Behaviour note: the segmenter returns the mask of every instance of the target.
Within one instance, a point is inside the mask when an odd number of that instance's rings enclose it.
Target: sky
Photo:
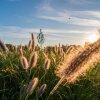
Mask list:
[[[34,33],[36,39],[40,31],[41,28],[43,32],[45,37],[45,41],[44,45],[54,45],[59,43],[64,44],[82,44],[87,41],[88,41],[88,38],[87,37],[92,34],[95,34],[100,27],[100,0],[0,0],[0,40],[2,40],[7,43],[10,43],[18,45],[19,44],[27,44],[31,37],[31,33]]]

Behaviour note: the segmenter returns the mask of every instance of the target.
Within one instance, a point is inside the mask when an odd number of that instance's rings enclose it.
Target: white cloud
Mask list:
[[[74,33],[78,34],[77,33],[81,34],[82,33],[87,34],[91,34],[89,33],[96,31],[94,30],[84,30],[86,31],[82,30],[74,30],[62,29],[63,30],[59,29],[51,29],[43,28],[44,32],[47,33],[58,33],[56,34],[63,33],[71,33],[76,34]]]
[[[52,14],[48,16],[49,15],[40,15],[39,18],[44,19],[55,21],[62,23],[70,24],[75,25],[83,26],[94,27],[100,27],[100,20],[96,20],[98,19],[92,17],[95,17],[100,18],[100,13],[99,12],[89,11],[69,11],[59,12],[59,11],[54,14],[56,15],[52,15]]]
[[[100,11],[90,11],[86,10],[88,11],[71,11],[72,13],[72,15],[78,16],[83,17],[81,16],[86,17],[91,19],[91,17],[94,18],[99,18],[100,20]]]
[[[0,26],[0,38],[1,36],[4,37],[19,38],[29,38],[29,35],[33,32],[38,32],[38,29],[24,28],[19,27],[15,26]]]
[[[42,11],[53,11],[54,9],[48,4],[44,4],[41,8]]]
[[[98,11],[91,11],[93,10],[87,11],[88,10],[82,11],[76,11],[70,10],[70,11],[63,9],[65,10],[61,10],[59,11],[58,9],[54,9],[48,0],[48,3],[47,0],[46,1],[43,5],[42,5],[38,11],[38,18],[49,20],[50,20],[66,24],[70,24],[75,25],[82,26],[99,28],[100,26],[100,12]],[[70,0],[73,2],[79,1],[80,2],[91,2],[88,0]]]
[[[82,42],[86,40],[84,37],[86,37],[86,35],[90,34],[95,32],[95,30],[75,30],[59,29],[43,28],[43,32],[45,35],[46,40],[45,44],[57,43],[61,42],[62,43],[68,43],[66,44],[71,43],[76,43],[76,42],[80,44],[81,42],[79,41],[83,41]],[[9,39],[10,42],[8,43],[15,43],[16,40],[16,44],[25,43],[25,44],[29,42],[28,41],[31,37],[31,33],[34,33],[36,38],[37,36],[37,32],[38,34],[40,30],[38,29],[40,28],[25,28],[14,26],[0,26],[0,38],[5,40],[7,43]]]
[[[42,30],[45,36],[45,40],[46,40],[44,45],[51,45],[58,44],[59,42],[63,44],[82,44],[87,40],[86,38],[89,34],[94,33],[95,33],[95,30],[76,30],[60,29],[45,28],[41,28],[44,30]],[[25,28],[14,26],[0,26],[0,39],[5,41],[7,43],[18,44],[22,43],[20,44],[27,44],[29,40],[31,37],[31,33],[34,33],[35,36],[35,40],[37,36],[40,31],[40,29],[38,28]],[[37,44],[37,39],[36,42]]]
[[[87,4],[91,4],[95,3],[96,0],[69,0],[70,3],[79,4],[84,4],[82,3]],[[97,1],[98,1],[99,0],[97,0]]]
[[[14,26],[0,26],[0,36],[10,37],[17,38],[15,37],[20,38],[29,38],[29,37],[31,33],[35,33],[35,34],[39,33],[40,29],[39,31],[39,28],[25,28]],[[89,33],[96,31],[94,30],[84,30],[86,31],[82,30],[73,30],[59,29],[44,28],[43,29],[43,33],[46,34],[55,35],[55,33],[57,37],[57,35],[60,36],[57,34],[61,34],[59,35],[64,34],[71,34],[69,33],[76,34],[83,34],[81,33],[87,34],[91,34]]]

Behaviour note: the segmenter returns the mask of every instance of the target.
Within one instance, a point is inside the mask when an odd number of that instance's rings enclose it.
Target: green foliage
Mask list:
[[[39,79],[39,83],[37,87],[33,93],[27,100],[99,100],[100,96],[100,63],[97,64],[93,69],[88,72],[86,76],[79,78],[81,79],[74,84],[66,84],[64,82],[52,96],[49,95],[50,92],[58,81],[59,79],[55,74],[55,70],[57,66],[58,62],[59,64],[61,60],[61,57],[58,55],[55,56],[56,62],[52,62],[50,68],[47,73],[45,73],[44,64],[44,60],[43,55],[42,57],[38,51],[38,62],[35,68],[33,69],[32,70],[30,75],[29,73],[31,72],[27,72],[24,70],[23,69],[19,59],[19,56],[17,52],[2,52],[2,55],[0,55],[0,100],[25,100],[26,96],[24,93],[24,90],[27,85],[33,77],[38,77]],[[47,84],[47,86],[46,90],[42,96],[43,97],[37,97],[37,92],[40,86],[45,83]],[[30,53],[28,51],[24,51],[24,55],[29,59],[29,57]],[[52,59],[51,53],[50,55],[49,53],[49,58]]]

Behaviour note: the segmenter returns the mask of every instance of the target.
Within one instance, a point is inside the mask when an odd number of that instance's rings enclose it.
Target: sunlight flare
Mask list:
[[[96,34],[89,34],[87,37],[88,42],[92,43],[98,40],[99,38],[99,34],[95,33]]]

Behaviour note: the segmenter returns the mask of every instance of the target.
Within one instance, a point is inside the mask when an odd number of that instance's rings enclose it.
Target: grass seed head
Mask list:
[[[31,95],[34,91],[36,87],[37,86],[39,81],[37,77],[34,77],[36,78],[32,78],[34,79],[30,81],[28,86],[27,87],[26,93],[29,95]]]
[[[26,71],[29,67],[29,65],[26,57],[22,56],[21,56],[20,60],[21,58],[21,63],[23,67],[23,69],[26,69]]]
[[[48,70],[50,66],[50,59],[46,59],[45,63],[44,67],[45,65],[45,70]]]
[[[37,56],[37,52],[33,52],[31,56],[30,57],[29,62],[29,66],[30,68],[34,68],[36,66],[38,57]]]
[[[3,51],[9,51],[9,50],[5,44],[0,40],[0,49]]]
[[[43,84],[40,88],[38,92],[38,97],[42,96],[42,95],[45,91],[47,85],[45,84]]]
[[[21,44],[19,47],[19,55],[22,56],[23,56],[23,49]]]
[[[28,47],[29,52],[32,48],[32,40],[30,40],[28,46]]]
[[[32,40],[32,51],[35,51],[35,42],[36,41]]]
[[[33,41],[34,39],[34,34],[32,32],[31,37]]]

